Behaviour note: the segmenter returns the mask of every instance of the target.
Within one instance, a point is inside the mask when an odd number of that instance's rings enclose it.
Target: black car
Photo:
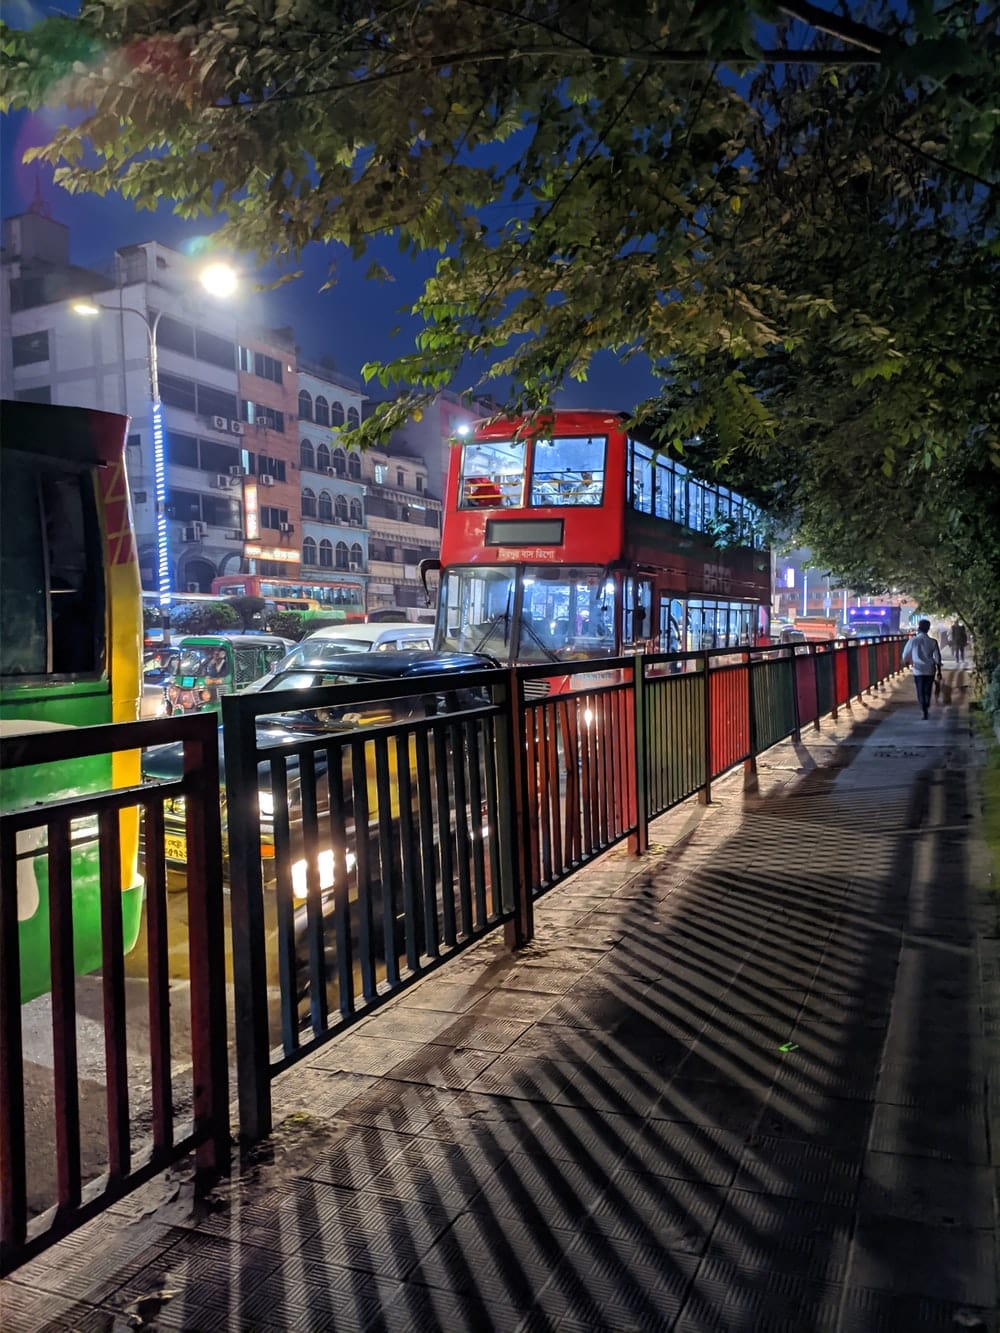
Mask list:
[[[302,663],[274,677],[254,699],[258,701],[266,694],[275,695],[275,712],[257,718],[258,746],[284,746],[315,739],[317,734],[348,733],[364,728],[427,717],[478,707],[490,702],[485,691],[459,687],[422,693],[412,687],[422,679],[479,672],[497,667],[496,661],[484,655],[422,651],[406,652],[346,653],[337,658]],[[407,689],[397,698],[307,710],[295,708],[295,692],[324,686],[374,684],[399,679]],[[180,798],[167,803],[165,814],[165,850],[168,867],[181,871],[187,863],[184,800]],[[183,745],[177,742],[151,748],[143,754],[142,773],[146,780],[177,780],[183,773]],[[273,883],[273,805],[269,763],[261,762],[259,795],[261,844],[264,850],[265,880]],[[295,754],[288,761],[289,824],[293,839],[301,828],[301,794]],[[224,867],[228,879],[228,851],[223,730],[219,727],[219,739]],[[315,755],[318,802],[327,802],[324,750]],[[375,774],[369,774],[370,788]]]

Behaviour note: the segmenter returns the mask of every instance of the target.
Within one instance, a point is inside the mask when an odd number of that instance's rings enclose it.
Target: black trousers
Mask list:
[[[931,703],[934,675],[918,675],[913,676],[918,701],[923,711],[927,712]]]

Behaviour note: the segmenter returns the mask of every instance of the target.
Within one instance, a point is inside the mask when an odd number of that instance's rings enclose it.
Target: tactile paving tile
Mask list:
[[[519,1046],[517,1051],[497,1057],[486,1070],[469,1085],[469,1092],[524,1099],[531,1102],[547,1104],[555,1099],[569,1077],[565,1068],[558,1062],[541,1053],[521,1055]]]
[[[463,1206],[474,1197],[504,1159],[505,1151],[498,1149],[482,1149],[464,1144],[454,1144],[428,1139],[416,1139],[365,1185],[367,1191],[398,1199],[423,1199],[449,1207]]]
[[[63,1239],[57,1246],[17,1270],[17,1283],[34,1288],[97,1305],[177,1242],[179,1234],[169,1227],[150,1222],[133,1227],[112,1226],[106,1219],[98,1219]]]
[[[989,1160],[985,1126],[981,1114],[974,1114],[972,1109],[959,1107],[956,1111],[938,1110],[930,1117],[924,1108],[875,1103],[868,1147],[873,1151],[907,1154],[984,1164]]]
[[[444,1046],[429,1045],[391,1068],[387,1075],[388,1079],[422,1084],[440,1088],[463,1090],[479,1076],[496,1059],[492,1051],[470,1050],[451,1050]]]
[[[341,1109],[340,1116],[350,1123],[403,1133],[417,1133],[454,1100],[455,1094],[447,1090],[400,1082],[392,1083],[383,1080]]]
[[[994,1333],[997,1328],[997,1310],[990,1308],[974,1307],[957,1302],[910,1297],[893,1292],[850,1286],[845,1291],[838,1333],[898,1333],[902,1330],[927,1330],[931,1333],[960,1333],[963,1328],[972,1333]]]
[[[862,1216],[858,1219],[850,1267],[850,1284],[939,1300],[950,1300],[990,1308],[996,1308],[997,1293],[992,1230],[935,1226],[889,1217]]]
[[[293,1252],[318,1229],[319,1220],[310,1202],[309,1188],[313,1182],[293,1180],[278,1188],[261,1188],[234,1195],[230,1201],[218,1200],[218,1206],[205,1208],[195,1206],[187,1218],[177,1223],[179,1227],[218,1237],[237,1244],[252,1244],[286,1255]]]
[[[522,1222],[529,1227],[541,1224],[572,1231],[584,1224],[584,1219],[608,1187],[606,1172],[600,1164],[578,1163],[535,1155],[518,1153],[510,1156],[483,1181],[481,1191],[467,1202],[471,1212]]]
[[[310,1333],[347,1333],[369,1327],[386,1304],[391,1302],[398,1293],[400,1284],[394,1279],[379,1278],[369,1273],[334,1266],[326,1261],[315,1261],[309,1264],[297,1266],[294,1271],[287,1266],[274,1270],[242,1305],[240,1313],[244,1328],[255,1333],[297,1330]]]
[[[49,1292],[22,1286],[18,1281],[0,1281],[0,1328],[6,1333],[110,1333],[115,1315],[88,1303],[64,1299]]]
[[[421,1138],[513,1151],[526,1142],[533,1144],[541,1110],[537,1103],[525,1100],[466,1091],[455,1094],[450,1103],[431,1119],[420,1132]]]
[[[574,1239],[564,1260],[540,1292],[532,1314],[543,1314],[558,1327],[618,1330],[634,1328],[660,1331],[670,1328],[683,1303],[699,1261],[695,1255],[667,1253],[661,1246],[651,1246],[598,1233],[585,1233]]]
[[[761,1094],[732,1083],[711,1082],[684,1078],[678,1075],[648,1113],[650,1118],[687,1122],[726,1130],[738,1134],[747,1134],[753,1131],[761,1116],[764,1104]]]
[[[299,1176],[351,1188],[361,1188],[403,1150],[413,1139],[413,1135],[362,1127],[345,1123],[337,1127],[337,1135],[328,1151],[315,1161],[298,1169]]]
[[[644,1116],[669,1085],[669,1076],[654,1070],[562,1062],[551,1062],[562,1076],[562,1082],[552,1096],[552,1100],[562,1104],[582,1107],[607,1113]]]
[[[745,1147],[734,1183],[736,1189],[762,1194],[783,1196],[816,1203],[850,1207],[855,1203],[859,1189],[862,1156],[860,1150],[839,1150],[815,1144],[758,1135]]]
[[[275,1082],[273,1088],[272,1113],[276,1121],[307,1107],[310,1115],[325,1118],[333,1118],[350,1102],[374,1085],[374,1076],[314,1068],[299,1068]]]
[[[220,1238],[198,1233],[177,1231],[178,1241],[161,1258],[138,1273],[106,1303],[128,1317],[139,1316],[163,1326],[207,1333],[244,1328],[241,1310],[270,1272],[280,1264],[282,1256],[254,1246],[234,1244]]]
[[[673,1333],[782,1333],[836,1333],[842,1287],[834,1283],[814,1281],[766,1271],[744,1272],[726,1264],[708,1261],[698,1272],[680,1317],[674,1326]]]
[[[756,1129],[764,1135],[819,1143],[829,1147],[852,1149],[863,1147],[867,1141],[875,1104],[868,1101],[843,1099],[814,1091],[808,1094],[777,1084],[768,1099]]]
[[[440,1333],[444,1330],[453,1333],[469,1330],[478,1333],[520,1333],[524,1322],[524,1312],[493,1299],[487,1303],[459,1293],[412,1283],[404,1283],[393,1301],[384,1308],[369,1329],[371,1333]]]
[[[615,1175],[611,1184],[602,1190],[583,1226],[609,1236],[652,1245],[661,1245],[675,1255],[680,1253],[701,1254],[724,1204],[724,1192],[701,1183],[642,1173],[623,1172]]]
[[[358,1033],[336,1039],[320,1047],[306,1063],[308,1068],[322,1069],[380,1076],[404,1059],[422,1050],[422,1041],[396,1040],[384,1037],[364,1036]],[[296,1071],[292,1070],[291,1075],[294,1079]]]
[[[724,1208],[708,1246],[707,1259],[747,1271],[772,1270],[785,1275],[832,1282],[841,1282],[846,1274],[853,1218],[851,1208],[804,1202],[794,1198],[756,1194],[746,1191],[730,1190]]]
[[[993,1169],[986,1166],[890,1153],[872,1153],[866,1155],[863,1161],[858,1206],[860,1212],[901,1218],[937,1226],[957,1226],[988,1228],[993,1225]]]
[[[432,1042],[441,1045],[490,1052],[502,1052],[512,1045],[527,1029],[530,1024],[507,1018],[483,1017],[471,1012],[458,1018],[432,1038]]]
[[[615,1174],[620,1170],[664,1176],[671,1179],[702,1181],[717,1186],[724,1186],[732,1183],[744,1145],[744,1137],[722,1130],[672,1121],[652,1120],[639,1123],[634,1133],[623,1140],[623,1152]]]
[[[423,1200],[399,1200],[361,1191],[340,1191],[328,1186],[332,1197],[326,1201],[319,1229],[299,1251],[303,1265],[327,1263],[374,1273],[386,1277],[404,1278],[420,1257],[447,1228],[453,1215],[449,1209]]]
[[[489,1304],[497,1302],[523,1311],[529,1309],[563,1256],[573,1237],[573,1232],[558,1230],[543,1224],[533,1228],[508,1218],[498,1220],[483,1214],[467,1214],[459,1218],[425,1255],[408,1277],[408,1281],[467,1295]]]

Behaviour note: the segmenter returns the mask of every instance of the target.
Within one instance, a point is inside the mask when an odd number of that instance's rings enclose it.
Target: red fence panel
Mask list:
[[[816,669],[814,655],[815,650],[811,647],[804,652],[796,651],[794,662],[794,684],[796,696],[798,722],[800,727],[816,720],[819,716]]]
[[[849,698],[849,680],[848,649],[845,645],[835,649],[835,661],[834,665],[836,690],[835,691],[835,698],[837,706],[848,703]]]
[[[751,750],[749,690],[749,662],[745,659],[739,663],[712,668],[708,671],[710,723],[710,779],[720,775],[736,764],[748,758]]]

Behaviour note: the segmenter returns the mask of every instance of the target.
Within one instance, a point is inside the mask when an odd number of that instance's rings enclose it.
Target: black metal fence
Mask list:
[[[7,1272],[170,1164],[195,1150],[198,1168],[207,1173],[227,1168],[229,1149],[229,1113],[217,739],[215,718],[203,715],[167,721],[61,729],[8,738],[0,742],[0,763],[5,771],[34,768],[97,756],[136,754],[145,745],[171,740],[183,745],[183,772],[176,782],[153,786],[139,782],[0,813],[0,1273]],[[33,1114],[49,1115],[56,1169],[53,1195],[47,1198],[28,1171],[29,1148],[48,1137],[42,1124],[26,1124],[24,1033],[18,915],[18,869],[47,887],[50,1038],[51,1083],[33,1089]],[[103,1170],[88,1181],[83,1166],[84,1149],[93,1164],[96,1147],[83,1128],[81,1109],[80,1039],[74,910],[80,912],[81,883],[92,870],[98,880],[100,1065],[105,1101]],[[189,1097],[180,1098],[171,1078],[179,1047],[171,1012],[166,916],[164,804],[177,799],[184,801],[190,864],[187,887],[189,924],[190,1044],[183,1057],[190,1076]],[[148,963],[145,985],[149,1036],[141,1095],[136,1095],[128,1051],[126,983],[122,917],[122,820],[137,826],[141,811],[144,829],[145,897],[141,930]],[[174,1101],[185,1103],[180,1117]]]

